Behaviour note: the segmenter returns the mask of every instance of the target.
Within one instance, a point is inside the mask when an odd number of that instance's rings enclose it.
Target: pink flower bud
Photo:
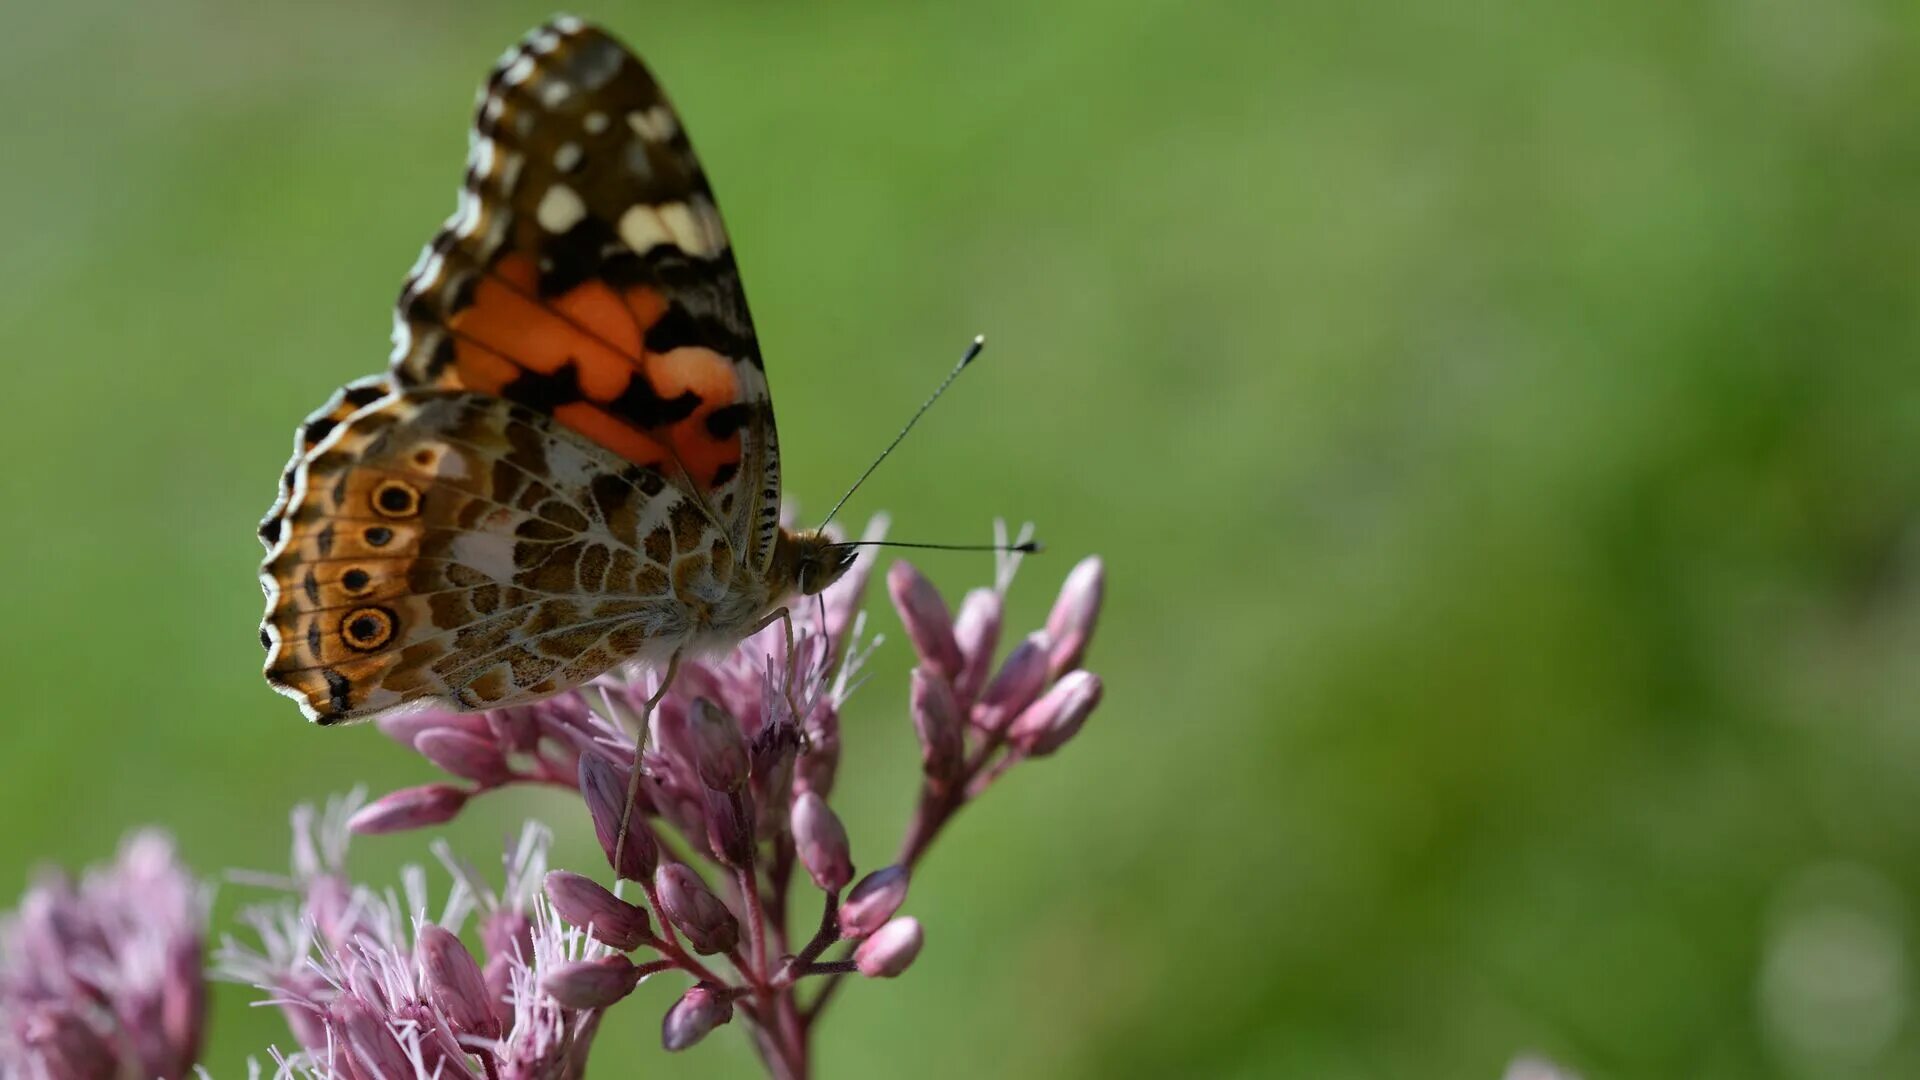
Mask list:
[[[1098,620],[1104,597],[1104,566],[1099,556],[1090,556],[1077,564],[1069,574],[1048,617],[1045,628],[1051,647],[1049,662],[1049,676],[1056,679],[1079,666]]]
[[[349,819],[349,829],[355,834],[370,835],[403,831],[446,823],[457,815],[468,799],[468,792],[456,786],[445,784],[431,784],[395,791],[363,807]]]
[[[921,747],[924,770],[927,776],[944,783],[958,776],[964,764],[963,713],[946,677],[921,666],[911,672],[910,710]]]
[[[614,955],[595,959],[558,964],[544,976],[540,985],[562,1006],[573,1009],[595,1009],[610,1006],[630,994],[644,977],[644,972],[624,955]]]
[[[280,1005],[281,1015],[298,1045],[309,1050],[324,1050],[328,1044],[326,1017],[297,999],[301,997],[314,997],[330,991],[325,979],[316,973],[305,971],[283,976],[277,988],[287,996]]]
[[[545,878],[545,892],[558,916],[569,924],[586,930],[595,939],[621,952],[629,952],[650,940],[652,936],[650,921],[645,909],[622,900],[590,878],[564,870],[553,870]]]
[[[961,701],[972,702],[986,682],[1001,633],[1003,605],[999,594],[992,589],[978,588],[969,592],[954,620],[954,636],[964,659],[962,669],[955,678],[953,688]]]
[[[495,1015],[505,1030],[515,1022],[516,1014],[513,1002],[515,963],[503,955],[490,955],[483,966],[483,976],[491,999],[494,1003]]]
[[[909,872],[904,866],[892,865],[870,873],[853,888],[841,906],[838,919],[843,937],[857,939],[871,934],[892,918],[906,897],[909,881]]]
[[[734,1014],[731,997],[721,988],[704,982],[689,989],[670,1009],[663,1019],[662,1042],[665,1049],[671,1052],[683,1050],[699,1042],[716,1027],[728,1023]]]
[[[660,865],[655,875],[655,882],[664,916],[685,936],[690,946],[698,953],[708,955],[726,952],[738,943],[738,925],[731,911],[709,889],[692,869],[681,863],[671,862]]]
[[[483,714],[494,742],[504,751],[530,753],[537,748],[540,736],[540,709],[522,707],[491,710]]]
[[[707,836],[709,847],[719,862],[731,867],[740,868],[752,865],[754,857],[754,835],[752,825],[744,816],[747,809],[745,801],[738,796],[710,790],[705,793]]]
[[[752,752],[752,773],[750,787],[753,802],[760,806],[782,806],[791,798],[796,770],[800,738],[796,728],[784,725],[773,730],[771,738],[765,733],[756,740]],[[786,815],[776,813],[756,815],[756,837],[763,840],[772,840],[786,827]]]
[[[531,964],[534,957],[534,927],[532,919],[525,913],[510,907],[501,907],[482,916],[479,927],[482,943],[488,958],[518,958],[522,963]]]
[[[421,732],[414,740],[414,749],[434,764],[452,775],[490,786],[505,782],[512,774],[497,744],[491,739],[455,729],[442,727]]]
[[[961,670],[962,660],[947,607],[934,586],[909,563],[900,561],[893,564],[888,573],[888,587],[894,603],[917,653],[926,663],[950,679]]]
[[[8,1020],[18,1026],[14,1033],[25,1051],[26,1061],[19,1063],[23,1076],[38,1075],[53,1078],[112,1078],[125,1071],[106,1039],[83,1019],[66,1008],[48,1006]]]
[[[977,726],[988,731],[999,730],[1035,700],[1046,685],[1048,666],[1049,643],[1044,633],[1036,632],[1025,639],[1010,653],[974,708],[972,719]]]
[[[1069,671],[1038,701],[1026,709],[1014,722],[1009,733],[1010,740],[1029,756],[1040,757],[1053,753],[1079,732],[1088,716],[1102,699],[1103,685],[1098,675],[1082,670]]]
[[[330,1038],[336,1046],[343,1047],[358,1075],[381,1077],[410,1075],[413,1071],[407,1055],[385,1021],[370,1008],[352,995],[344,995],[333,1004],[328,1026]]]
[[[736,792],[747,782],[749,762],[747,748],[738,722],[720,706],[704,697],[693,700],[688,719],[696,769],[703,783],[714,791]]]
[[[462,714],[431,710],[384,717],[374,722],[380,731],[399,743],[413,749],[419,734],[433,730],[455,730],[482,736],[490,734],[486,714]]]
[[[303,910],[307,918],[311,919],[322,940],[336,947],[345,944],[347,939],[341,935],[351,933],[353,925],[349,916],[355,911],[351,883],[335,873],[320,873],[306,882]]]
[[[793,802],[792,827],[797,854],[818,887],[827,893],[837,895],[851,880],[853,872],[848,839],[842,823],[819,794],[810,791],[802,794]]]
[[[596,754],[586,754],[581,757],[579,772],[580,788],[594,825],[596,836],[611,865],[619,852],[620,865],[614,867],[619,877],[643,882],[649,878],[658,859],[657,843],[644,817],[636,810],[630,815],[624,849],[619,844],[622,810],[627,804],[627,772]]]
[[[811,790],[825,797],[830,795],[836,778],[841,749],[840,727],[838,713],[831,701],[822,701],[814,709],[804,727],[808,743],[797,759],[794,780],[794,791]]]
[[[868,978],[892,978],[904,972],[917,956],[923,944],[923,932],[918,920],[910,917],[892,919],[860,944],[854,954],[855,967]]]
[[[488,994],[480,967],[456,935],[437,925],[425,924],[418,930],[416,954],[432,999],[442,1011],[457,1034],[490,1039],[499,1039],[503,1032]]]

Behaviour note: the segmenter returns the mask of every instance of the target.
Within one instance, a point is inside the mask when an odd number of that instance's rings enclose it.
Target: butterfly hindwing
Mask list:
[[[722,574],[720,534],[690,497],[659,476],[557,426],[548,416],[498,398],[461,391],[405,390],[387,396],[342,419],[296,463],[262,577],[269,599],[263,628],[268,680],[322,724],[350,721],[432,700],[465,710],[517,704],[576,685],[687,633],[685,607],[674,595],[672,574],[689,560]]]
[[[392,376],[402,386],[460,388],[504,397],[552,415],[559,424],[662,476],[705,503],[743,565],[765,568],[777,529],[779,486],[776,435],[760,353],[730,244],[709,184],[675,111],[644,64],[606,33],[569,17],[535,31],[501,59],[479,94],[465,185],[458,210],[424,251],[398,302]]]

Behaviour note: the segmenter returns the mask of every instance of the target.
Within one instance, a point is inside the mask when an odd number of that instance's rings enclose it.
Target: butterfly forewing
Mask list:
[[[502,58],[480,93],[460,207],[424,252],[398,303],[393,375],[404,386],[461,387],[525,403],[699,497],[725,528],[741,563],[764,568],[777,527],[778,485],[774,425],[762,363],[732,250],[708,182],[675,111],[644,65],[608,34],[576,20],[561,19],[536,31]]]

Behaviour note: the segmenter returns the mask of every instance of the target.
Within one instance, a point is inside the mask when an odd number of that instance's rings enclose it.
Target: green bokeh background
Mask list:
[[[837,495],[977,329],[992,350],[854,504],[893,512],[897,537],[973,539],[994,515],[1037,520],[1052,550],[1015,587],[1013,629],[1036,625],[1072,559],[1105,556],[1110,600],[1092,659],[1109,693],[1080,742],[1013,777],[944,838],[913,888],[929,947],[900,982],[850,986],[820,1041],[824,1076],[1494,1077],[1516,1051],[1541,1050],[1595,1077],[1885,1077],[1920,1074],[1908,999],[1920,866],[1920,16],[1892,0],[1722,0],[1701,4],[986,3],[606,4],[583,10],[640,49],[671,89],[724,199],[776,387],[791,495],[817,508]],[[492,58],[549,10],[513,3],[73,3],[12,6],[0,34],[2,396],[0,884],[11,894],[39,863],[99,861],[135,823],[164,823],[200,872],[284,866],[288,806],[364,783],[378,792],[431,774],[372,730],[312,730],[259,679],[255,537],[296,422],[340,383],[383,366],[391,300],[418,247],[453,206],[473,90]],[[839,805],[867,866],[895,845],[913,785],[903,645],[890,645],[849,711]],[[615,1012],[597,1050],[597,1074],[742,1075],[753,1058],[732,1030],[670,1063],[656,1059],[657,1019],[678,989],[658,979]],[[560,864],[599,863],[579,811],[558,797],[494,796],[445,832],[481,860],[528,814],[558,826]],[[285,1033],[277,1017],[222,986],[207,1062],[223,1078]],[[370,882],[426,855],[424,835],[362,841],[354,866]],[[984,556],[921,559],[952,597],[989,576]]]

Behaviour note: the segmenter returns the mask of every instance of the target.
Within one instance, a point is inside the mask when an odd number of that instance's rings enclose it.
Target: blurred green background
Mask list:
[[[1090,664],[1108,678],[1107,703],[1078,743],[1013,778],[943,838],[909,899],[930,944],[907,978],[850,987],[821,1038],[823,1076],[1493,1077],[1516,1051],[1539,1050],[1598,1079],[1920,1076],[1911,994],[1920,850],[1920,18],[1911,5],[1860,0],[1722,0],[1701,4],[978,3],[931,6],[867,2],[818,5],[611,3],[582,9],[643,52],[672,91],[724,199],[776,386],[791,495],[821,507],[863,466],[976,330],[993,349],[852,507],[891,510],[899,538],[974,539],[993,515],[1037,519],[1052,552],[1024,570],[1010,630],[1039,624],[1059,577],[1084,552],[1108,559],[1110,604]],[[73,3],[12,6],[0,37],[0,97],[10,105],[0,177],[4,461],[0,883],[11,896],[39,863],[99,861],[133,824],[163,822],[200,872],[284,866],[288,806],[365,782],[377,791],[427,779],[431,768],[369,730],[316,731],[259,679],[256,518],[268,505],[296,423],[342,381],[381,369],[400,277],[454,201],[474,88],[495,56],[550,10],[515,3]],[[866,866],[893,850],[914,782],[899,634],[850,708],[839,805]],[[741,1075],[754,1063],[732,1031],[665,1065],[654,1047],[670,979],[618,1008],[597,1049],[599,1074]],[[447,833],[483,862],[527,814],[558,826],[560,864],[601,864],[575,804],[519,794],[485,800]],[[222,986],[207,1064],[224,1078],[285,1033],[278,1017]],[[363,840],[353,864],[365,881],[427,856],[424,835]],[[990,576],[984,556],[921,559],[952,597]]]

